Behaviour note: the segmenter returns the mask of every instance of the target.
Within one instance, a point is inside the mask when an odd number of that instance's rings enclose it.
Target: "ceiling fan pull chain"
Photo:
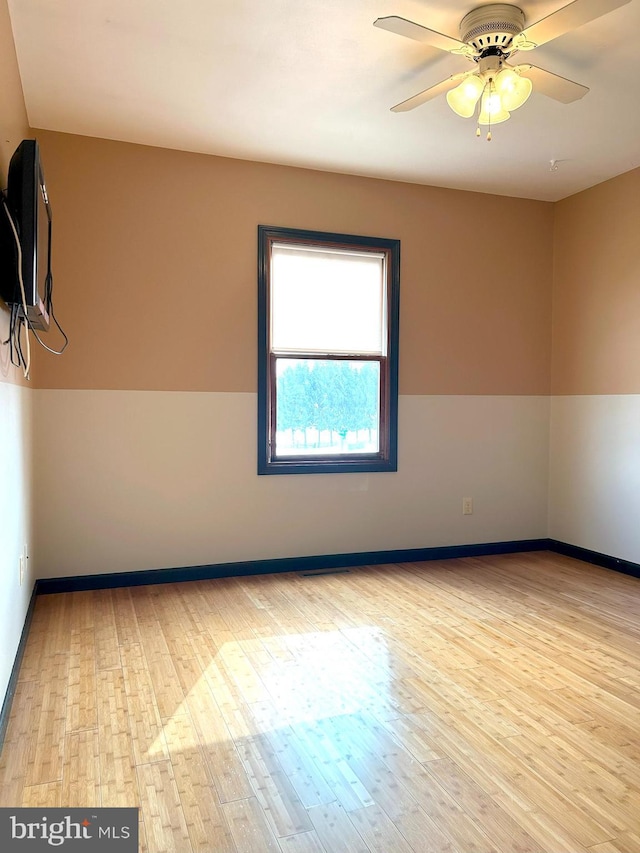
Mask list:
[[[489,107],[488,112],[488,116],[489,120],[487,136],[486,138],[489,143],[492,139],[491,126],[491,107]],[[490,104],[491,95],[495,89],[493,82],[493,78],[490,77],[488,82],[489,94],[489,98],[488,100]]]
[[[482,102],[484,99],[484,95],[486,91],[487,85],[485,82],[481,97],[478,99],[477,106],[477,111],[478,117],[476,133],[476,137],[480,138],[481,134],[480,125],[479,118],[480,120],[480,115],[482,108]]]

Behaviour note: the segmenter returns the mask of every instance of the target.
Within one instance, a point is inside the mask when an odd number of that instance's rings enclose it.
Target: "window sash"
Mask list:
[[[297,353],[283,352],[271,352],[269,358],[269,393],[270,409],[268,441],[269,445],[269,460],[276,462],[293,461],[291,462],[314,461],[336,462],[346,459],[363,460],[385,460],[389,455],[389,434],[387,413],[389,409],[389,361],[387,357],[371,355],[319,354],[306,351],[298,351]],[[276,444],[277,420],[277,361],[282,359],[298,360],[378,362],[379,369],[378,451],[373,453],[348,452],[344,453],[310,453],[306,455],[277,453]]]
[[[359,249],[273,242],[271,246],[269,276],[270,339],[272,348],[282,352],[310,351],[315,352],[387,354],[387,293],[386,254],[379,251],[365,252]],[[313,313],[306,309],[311,293],[315,302]]]

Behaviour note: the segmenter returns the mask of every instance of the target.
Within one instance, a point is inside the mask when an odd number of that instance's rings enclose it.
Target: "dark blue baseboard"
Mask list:
[[[226,563],[176,568],[43,579],[37,581],[37,594],[44,594],[188,581],[240,576],[345,567],[439,560],[473,556],[480,556],[541,550],[549,550],[549,539],[535,539],[480,544],[325,555]]]
[[[211,579],[239,576],[387,564],[451,559],[455,558],[548,550],[631,575],[640,578],[640,565],[552,539],[539,539],[411,549],[405,549],[234,562],[173,568],[43,579],[36,581],[36,594],[44,594]]]
[[[640,564],[607,555],[577,546],[551,539],[550,538],[548,549],[554,552],[568,556],[603,567],[640,578]]]
[[[28,636],[34,610],[37,592],[37,581],[33,589],[20,640],[0,713],[0,754],[1,754],[10,715],[13,698],[16,690],[20,668]]]

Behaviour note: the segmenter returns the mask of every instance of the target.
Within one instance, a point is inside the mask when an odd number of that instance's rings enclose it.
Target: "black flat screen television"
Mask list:
[[[41,163],[38,141],[29,139],[21,142],[10,161],[6,199],[10,214],[18,236],[22,256],[21,267],[24,298],[18,273],[18,254],[13,231],[8,223],[3,223],[3,252],[5,259],[0,285],[0,295],[8,305],[18,305],[18,313],[23,314],[32,328],[48,331],[51,308],[52,277],[51,272],[51,228],[52,216]]]

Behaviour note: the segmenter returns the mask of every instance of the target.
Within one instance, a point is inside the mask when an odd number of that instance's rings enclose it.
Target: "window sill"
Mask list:
[[[343,460],[338,461],[332,460],[281,460],[259,463],[258,475],[297,474],[322,474],[355,473],[397,472],[397,460],[366,459]]]

